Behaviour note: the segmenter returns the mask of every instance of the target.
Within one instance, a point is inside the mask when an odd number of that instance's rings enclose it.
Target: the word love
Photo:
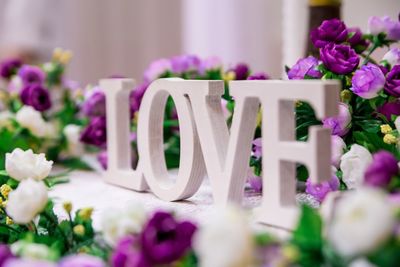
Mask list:
[[[105,92],[107,101],[108,168],[104,175],[105,180],[113,184],[139,191],[150,190],[158,197],[167,201],[175,201],[191,197],[199,188],[206,174],[210,180],[215,204],[224,204],[229,201],[240,203],[243,197],[243,189],[245,184],[258,110],[262,109],[263,197],[258,217],[260,222],[291,229],[296,220],[298,212],[295,201],[296,187],[296,163],[302,163],[307,167],[314,182],[321,182],[331,177],[330,152],[330,130],[317,126],[310,127],[308,142],[297,142],[295,138],[295,118],[294,109],[296,100],[305,101],[312,105],[318,118],[333,116],[337,113],[339,90],[338,83],[330,81],[230,81],[230,94],[235,98],[235,108],[231,128],[227,126],[221,105],[221,96],[224,91],[224,81],[186,80],[174,79],[157,79],[148,88],[141,103],[137,135],[138,141],[139,163],[135,171],[131,167],[129,100],[130,89],[135,85],[131,79],[106,79],[99,83]],[[176,180],[171,178],[167,170],[164,153],[163,134],[163,118],[166,101],[169,96],[173,98],[179,118],[180,136],[180,166]]]

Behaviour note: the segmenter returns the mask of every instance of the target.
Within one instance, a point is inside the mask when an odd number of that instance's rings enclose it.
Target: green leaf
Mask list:
[[[0,176],[7,176],[8,177],[9,176],[7,172],[5,171],[7,170],[0,170]]]

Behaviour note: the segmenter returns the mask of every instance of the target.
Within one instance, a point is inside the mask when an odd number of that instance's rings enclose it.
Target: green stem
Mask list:
[[[380,46],[375,42],[374,41],[373,47],[372,45],[371,49],[368,50],[367,55],[366,55],[364,60],[362,64],[363,65],[367,64],[369,61],[373,61],[374,60],[370,59],[371,54]]]
[[[43,216],[55,225],[56,225],[55,229],[59,232],[65,241],[67,246],[68,249],[70,246],[69,241],[67,237],[61,228],[59,228],[59,225],[57,220],[53,220],[55,219],[51,216],[50,216],[46,211],[42,213]]]

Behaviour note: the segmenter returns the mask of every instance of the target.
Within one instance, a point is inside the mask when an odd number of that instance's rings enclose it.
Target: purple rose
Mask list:
[[[112,267],[150,267],[151,265],[147,262],[142,253],[140,253],[140,240],[136,236],[130,235],[132,236],[127,236],[121,239],[116,246],[111,256],[110,262]]]
[[[388,102],[378,108],[378,112],[383,115],[390,121],[393,115],[397,116],[400,115],[400,100],[397,100],[393,102]]]
[[[299,80],[304,79],[306,75],[310,77],[316,78],[320,78],[322,77],[322,73],[321,72],[317,70],[317,68],[319,64],[318,60],[314,57],[310,56],[306,58],[299,59],[296,63],[288,72],[288,78],[292,80]]]
[[[217,70],[221,68],[222,68],[222,62],[220,58],[216,56],[211,56],[201,61],[199,68],[199,73],[203,75],[207,72],[205,71],[213,70]]]
[[[382,18],[374,16],[373,16],[369,18],[368,24],[369,32],[374,35],[378,35],[380,33],[386,33],[387,37],[387,39],[392,40],[400,40],[400,21],[391,20],[391,18],[387,16],[381,17]]]
[[[352,28],[350,28],[349,27],[348,32],[350,35],[347,41],[353,49],[355,49],[356,52],[361,53],[367,48],[369,44],[363,37],[362,33],[360,29],[356,27]]]
[[[8,79],[10,79],[12,75],[16,74],[17,70],[21,67],[22,63],[22,61],[18,59],[7,59],[0,63],[0,73],[1,77]]]
[[[3,244],[0,244],[0,267],[4,266],[4,263],[8,260],[13,259],[15,257],[12,253],[10,249],[7,245]]]
[[[346,74],[350,73],[356,69],[359,63],[359,58],[355,51],[349,46],[343,45],[338,45],[331,43],[320,49],[320,57],[325,66],[331,71],[338,74]]]
[[[56,264],[54,263],[42,260],[26,259],[21,259],[12,259],[7,261],[2,267],[56,267]]]
[[[392,68],[392,70],[387,74],[386,79],[386,83],[384,87],[386,92],[396,97],[400,97],[400,65],[397,65]]]
[[[230,70],[233,71],[235,74],[235,80],[246,80],[249,75],[250,71],[248,65],[243,63],[240,63]]]
[[[19,69],[18,74],[22,80],[24,85],[28,85],[37,84],[41,85],[44,82],[45,78],[45,73],[38,67],[36,66],[24,65]]]
[[[253,156],[257,158],[258,159],[260,159],[262,156],[262,138],[258,138],[254,139],[252,143],[253,145]]]
[[[309,178],[307,179],[306,184],[306,192],[314,197],[321,203],[329,192],[338,190],[340,185],[340,182],[336,175],[332,175],[332,176],[331,180],[316,184],[312,183],[311,179]]]
[[[106,118],[104,117],[93,117],[90,122],[88,126],[82,132],[80,137],[80,141],[84,143],[89,144],[100,147],[103,147],[106,143],[107,138],[106,125]]]
[[[106,110],[106,100],[104,92],[103,93],[99,87],[94,87],[89,93],[86,97],[86,99],[83,104],[82,109],[83,113],[88,116],[92,117],[93,116],[105,116]]]
[[[385,54],[382,60],[384,60],[388,62],[392,67],[396,65],[400,65],[400,48],[392,48]]]
[[[315,47],[321,48],[330,43],[336,43],[338,44],[344,42],[347,38],[348,32],[346,26],[343,21],[335,18],[335,19],[326,20],[322,22],[322,24],[311,32],[311,39]]]
[[[76,254],[78,255],[73,255],[66,257],[60,261],[58,267],[103,267],[107,266],[105,264],[100,258],[93,256],[85,254]]]
[[[357,95],[365,99],[370,99],[376,97],[383,88],[385,84],[385,77],[383,73],[380,68],[376,64],[369,63],[361,67],[361,69],[357,70],[354,75],[352,79],[352,86],[350,89]]]
[[[390,182],[393,176],[397,175],[399,172],[399,168],[398,163],[394,155],[387,151],[379,151],[373,155],[373,160],[367,168],[365,173],[365,177],[364,182],[368,185],[379,187],[383,187],[387,186]]]
[[[167,59],[163,58],[155,61],[151,63],[149,67],[145,70],[144,75],[144,80],[145,82],[149,83],[161,77],[166,73],[172,69],[171,62]]]
[[[261,193],[262,191],[262,178],[258,176],[252,175],[250,175],[247,179],[247,181],[251,188],[255,193]]]
[[[154,265],[159,264],[168,264],[173,262],[183,256],[191,246],[193,234],[196,230],[196,226],[189,221],[177,222],[171,214],[164,212],[156,212],[144,227],[141,236],[141,240],[142,252],[147,260]]]
[[[172,70],[175,73],[181,73],[193,70],[198,70],[199,67],[201,62],[199,58],[197,56],[193,55],[180,55],[182,56],[178,56],[171,58],[171,62]]]
[[[26,105],[32,106],[32,107],[38,111],[45,111],[51,108],[52,105],[50,97],[49,91],[38,84],[31,84],[33,85],[29,85],[25,86],[21,92],[20,97],[22,102]]]
[[[351,115],[349,109],[347,105],[343,103],[339,103],[339,109],[338,116],[333,117],[329,117],[322,120],[324,128],[331,128],[332,132],[332,136],[333,135],[343,136],[347,134],[351,125]]]
[[[143,83],[139,85],[130,93],[130,111],[132,115],[136,112],[139,111],[140,105],[144,94],[147,89],[149,84],[147,83]]]
[[[251,75],[246,79],[248,80],[268,80],[269,78],[269,77],[266,73],[262,72],[257,72],[259,73],[255,73]]]

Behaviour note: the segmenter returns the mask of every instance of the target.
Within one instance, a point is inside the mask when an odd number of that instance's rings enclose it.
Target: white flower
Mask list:
[[[393,48],[387,52],[384,56],[382,60],[386,60],[391,66],[399,65],[400,63],[400,48]]]
[[[375,267],[377,266],[371,263],[365,258],[358,258],[354,260],[350,263],[349,267]]]
[[[36,180],[41,180],[46,178],[49,174],[52,168],[53,161],[47,161],[44,153],[38,154],[34,154],[32,150],[28,150],[24,151],[20,148],[16,148],[10,153],[6,153],[6,161],[5,165],[8,175],[17,180],[21,181],[25,179],[32,178]]]
[[[332,165],[336,167],[337,168],[339,167],[340,161],[343,154],[345,147],[346,149],[346,145],[345,143],[341,137],[337,135],[333,135],[331,139],[332,141],[331,146],[332,154],[331,161]]]
[[[328,229],[328,238],[339,253],[344,256],[354,256],[371,252],[378,247],[391,236],[395,222],[395,217],[393,213],[392,206],[388,204],[387,196],[381,191],[373,188],[362,187],[354,191],[346,193],[343,197],[338,200],[334,217]]]
[[[80,126],[71,124],[69,125],[68,125],[64,128],[63,132],[67,140],[67,151],[69,155],[74,156],[78,156],[82,154],[83,152],[83,146],[81,142],[80,141],[80,130],[81,130]]]
[[[49,126],[43,119],[40,112],[36,111],[35,109],[30,106],[24,106],[17,112],[16,117],[16,119],[19,124],[23,127],[28,129],[32,134],[38,137],[44,137],[48,135],[49,133]]]
[[[106,242],[113,246],[123,237],[127,235],[127,234],[138,233],[141,231],[144,221],[145,223],[146,215],[142,206],[136,203],[130,202],[124,209],[120,209],[110,208],[102,214],[101,223],[101,228]]]
[[[341,158],[340,168],[343,173],[343,180],[349,189],[353,189],[359,187],[363,183],[365,170],[372,161],[372,157],[370,152],[365,148],[355,143],[348,152],[344,154]]]
[[[48,200],[48,196],[47,189],[43,182],[39,182],[32,179],[28,179],[21,182],[16,190],[10,192],[6,207],[7,214],[13,219],[13,221],[19,224],[24,224],[28,223],[34,219],[38,213],[39,213],[44,209],[46,205]]]
[[[14,75],[11,79],[11,80],[8,86],[8,90],[10,91],[12,95],[18,95],[21,90],[23,86],[23,82],[20,76],[18,75]]]
[[[400,132],[400,116],[398,116],[395,121],[395,123],[394,121],[396,129]]]
[[[199,256],[200,266],[205,267],[222,267],[245,266],[251,266],[253,242],[249,225],[245,215],[238,209],[232,206],[229,206],[222,209],[215,210],[215,213],[210,216],[207,223],[203,227],[199,229],[194,238],[194,248],[198,256]]]
[[[13,254],[23,258],[33,259],[34,260],[51,259],[52,254],[48,246],[47,246],[43,244],[30,243],[26,241],[22,240],[23,241],[18,241],[12,244],[10,248]]]

